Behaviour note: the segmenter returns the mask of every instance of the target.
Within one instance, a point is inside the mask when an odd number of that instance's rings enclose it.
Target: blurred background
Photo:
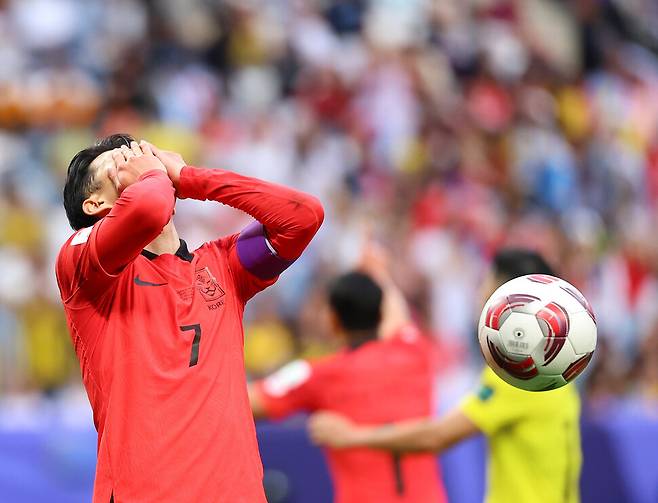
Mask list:
[[[324,354],[336,348],[322,316],[326,279],[355,265],[365,230],[371,228],[394,252],[393,274],[408,297],[420,326],[439,343],[441,362],[437,384],[437,411],[450,405],[471,387],[482,364],[473,331],[482,302],[477,290],[493,251],[504,245],[523,245],[541,251],[563,276],[584,291],[597,313],[600,342],[589,372],[579,380],[584,402],[583,501],[658,502],[658,241],[654,233],[658,223],[658,2],[649,0],[0,0],[0,501],[89,501],[95,457],[95,431],[66,328],[53,271],[56,253],[71,232],[60,199],[67,164],[74,153],[109,133],[126,132],[182,154],[189,164],[220,167],[297,187],[322,198],[328,217],[305,256],[271,289],[253,300],[246,319],[246,364],[251,377],[263,376],[291,359]],[[280,502],[323,502],[329,487],[319,454],[309,449],[300,421],[261,426],[260,437],[268,477],[278,480]],[[249,218],[217,204],[180,201],[176,225],[192,248],[217,235],[239,231]],[[477,502],[483,482],[459,483],[482,478],[481,443],[475,443],[445,458],[446,479],[453,503]],[[310,473],[301,478],[290,462],[297,447]]]

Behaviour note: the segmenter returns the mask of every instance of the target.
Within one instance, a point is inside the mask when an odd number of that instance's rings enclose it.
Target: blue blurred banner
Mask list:
[[[27,503],[73,503],[90,501],[93,487],[96,441],[96,432],[69,429],[63,426],[25,431],[0,430],[0,501]],[[651,419],[624,414],[603,419],[584,420],[583,427],[584,464],[582,478],[582,503],[656,503],[658,499],[658,423]],[[321,452],[310,444],[300,418],[280,424],[261,423],[257,429],[265,471],[265,483],[271,503],[332,503],[331,484]],[[485,440],[478,438],[452,449],[441,456],[440,462],[451,503],[482,503],[485,483]]]

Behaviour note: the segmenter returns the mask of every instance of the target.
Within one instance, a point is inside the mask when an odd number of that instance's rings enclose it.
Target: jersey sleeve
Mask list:
[[[79,291],[87,292],[89,298],[100,294],[124,268],[135,259],[146,245],[157,237],[171,217],[175,202],[173,185],[165,173],[157,170],[150,170],[139,177],[138,182],[125,189],[108,214],[94,225],[76,232],[62,248],[57,262],[56,273],[63,300],[67,300]]]
[[[56,268],[56,276],[63,302],[68,301],[79,292],[83,292],[88,300],[97,296],[110,286],[113,280],[117,275],[107,272],[100,263],[96,241],[100,221],[93,226],[82,229],[75,233],[62,248],[58,257]]]
[[[120,272],[124,267],[133,261],[150,242],[157,238],[171,218],[173,213],[175,203],[174,186],[165,172],[158,170],[150,170],[141,175],[137,182],[126,188],[117,200],[108,214],[94,226],[97,230],[92,240],[96,255],[105,270],[112,274]]]
[[[325,212],[317,198],[284,186],[222,170],[199,168],[188,166],[183,168],[177,186],[177,197],[216,201],[243,211],[257,220],[242,231],[237,238],[229,238],[228,242],[230,267],[243,301],[247,300],[259,291],[276,281],[277,277],[298,258],[321,226]],[[221,239],[215,242],[225,247],[225,240]]]
[[[309,362],[302,360],[296,360],[286,365],[268,377],[256,383],[256,387],[260,393],[264,409],[268,417],[276,420],[298,412],[310,412],[318,408],[317,391],[319,384],[319,373]]]
[[[490,435],[522,418],[527,412],[527,403],[523,395],[526,391],[519,390],[501,380],[491,369],[487,368],[482,373],[479,387],[477,391],[466,397],[460,405],[460,410],[486,435]]]
[[[274,253],[291,264],[300,256],[320,227],[324,218],[324,210],[318,199],[312,196],[288,187],[218,169],[207,169],[188,166],[182,169],[177,191],[178,197],[202,200],[213,200],[230,206],[245,212],[259,222],[260,227],[254,224],[253,231],[255,235],[266,233],[269,245]]]

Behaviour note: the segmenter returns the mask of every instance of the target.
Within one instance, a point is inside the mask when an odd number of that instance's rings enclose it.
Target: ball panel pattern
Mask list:
[[[514,359],[534,354],[538,346],[544,346],[544,337],[540,328],[538,320],[535,314],[530,314],[514,311],[506,318],[498,332],[501,344],[500,349],[503,353]],[[543,361],[543,357],[538,361]]]
[[[560,279],[556,277],[550,275],[544,274],[534,274],[525,276],[526,279],[533,282],[543,284],[551,284],[560,281]]]
[[[542,374],[551,375],[561,375],[572,362],[578,358],[567,338],[565,338],[564,344],[556,356],[549,361],[545,360],[544,346],[538,347],[532,355],[539,368],[539,372]]]
[[[482,352],[487,362],[496,374],[513,386],[530,391],[545,391],[563,386],[574,379],[587,367],[596,345],[596,320],[593,309],[582,293],[565,281],[549,275],[536,274],[514,279],[499,287],[486,303],[480,316],[479,339]]]
[[[514,310],[536,301],[540,301],[539,297],[528,294],[509,294],[511,295],[498,297],[494,302],[489,305],[485,319],[485,324],[486,326],[495,330],[499,330],[508,315]]]
[[[571,285],[561,280],[560,288],[578,301],[580,305],[584,308],[594,323],[596,323],[596,318],[592,306],[582,294],[581,292]]]
[[[550,302],[542,307],[538,312],[536,316],[540,323],[540,327],[545,328],[546,332],[544,332],[546,339],[544,350],[544,365],[549,364],[558,354],[563,347],[569,333],[570,321],[568,312],[561,305],[556,302]]]
[[[494,361],[498,366],[517,379],[526,380],[534,378],[538,375],[538,370],[536,364],[530,355],[517,361],[508,357],[500,351],[496,345],[492,342],[490,338],[487,338],[487,343],[489,351]]]
[[[571,315],[571,335],[569,341],[573,348],[576,355],[583,355],[587,353],[593,352],[596,346],[596,324],[586,311],[582,311]]]
[[[574,379],[581,373],[582,373],[589,363],[594,353],[588,353],[575,361],[568,366],[566,370],[562,374],[562,376],[566,382],[570,382]]]

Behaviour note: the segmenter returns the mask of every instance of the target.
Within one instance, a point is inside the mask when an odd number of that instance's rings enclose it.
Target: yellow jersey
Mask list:
[[[571,384],[555,390],[540,392],[531,392],[518,389],[506,383],[487,367],[482,374],[480,389],[461,403],[461,410],[487,437],[489,449],[487,503],[579,503],[579,479],[582,460],[579,423],[580,401],[575,387]]]

